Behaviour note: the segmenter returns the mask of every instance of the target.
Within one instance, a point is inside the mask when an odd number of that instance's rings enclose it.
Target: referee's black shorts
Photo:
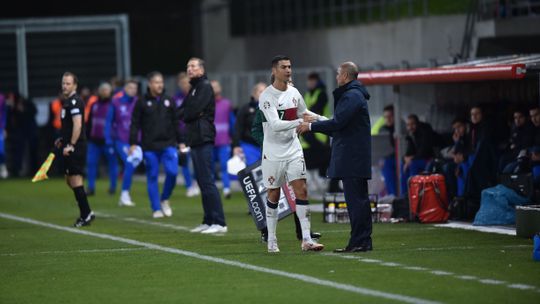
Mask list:
[[[71,152],[68,156],[64,156],[64,169],[65,175],[71,176],[76,175],[84,175],[84,172],[86,164],[87,151],[87,147],[86,143],[78,143],[75,147],[75,151]]]

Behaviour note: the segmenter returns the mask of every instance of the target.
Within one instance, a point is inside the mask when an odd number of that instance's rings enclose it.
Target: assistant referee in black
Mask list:
[[[62,101],[61,124],[61,137],[55,141],[55,146],[59,149],[64,160],[64,168],[67,185],[73,190],[76,199],[80,210],[80,215],[74,224],[75,227],[88,226],[95,217],[94,213],[91,211],[83,184],[83,171],[85,167],[87,148],[84,121],[84,103],[80,96],[76,93],[78,83],[78,79],[76,75],[70,72],[64,72],[62,79],[62,92],[63,96]]]

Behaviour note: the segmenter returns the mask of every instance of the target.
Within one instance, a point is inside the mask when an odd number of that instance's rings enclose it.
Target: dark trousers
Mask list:
[[[372,232],[372,222],[371,209],[368,194],[368,186],[366,178],[343,178],[344,193],[351,224],[351,233],[348,247],[371,246],[372,242],[371,236]]]
[[[211,225],[214,224],[225,226],[225,220],[222,203],[219,192],[215,184],[215,179],[213,167],[213,144],[209,143],[191,147],[191,155],[195,172],[196,178],[202,194],[202,202],[204,214],[203,220],[203,224]]]

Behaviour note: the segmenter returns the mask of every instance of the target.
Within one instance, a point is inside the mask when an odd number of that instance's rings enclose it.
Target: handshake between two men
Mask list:
[[[317,121],[321,120],[325,120],[329,119],[325,117],[314,113],[304,113],[303,116],[303,122],[299,125],[297,126],[296,131],[299,135],[301,135],[310,131],[310,124]]]

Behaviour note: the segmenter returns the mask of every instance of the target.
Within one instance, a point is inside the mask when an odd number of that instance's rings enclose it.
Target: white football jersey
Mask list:
[[[295,87],[288,86],[286,91],[281,91],[270,85],[264,90],[259,99],[259,109],[264,113],[263,126],[264,137],[263,144],[263,159],[274,161],[290,160],[299,157],[303,157],[302,147],[296,132],[296,127],[302,123],[302,115],[306,110],[306,106],[302,96]]]

